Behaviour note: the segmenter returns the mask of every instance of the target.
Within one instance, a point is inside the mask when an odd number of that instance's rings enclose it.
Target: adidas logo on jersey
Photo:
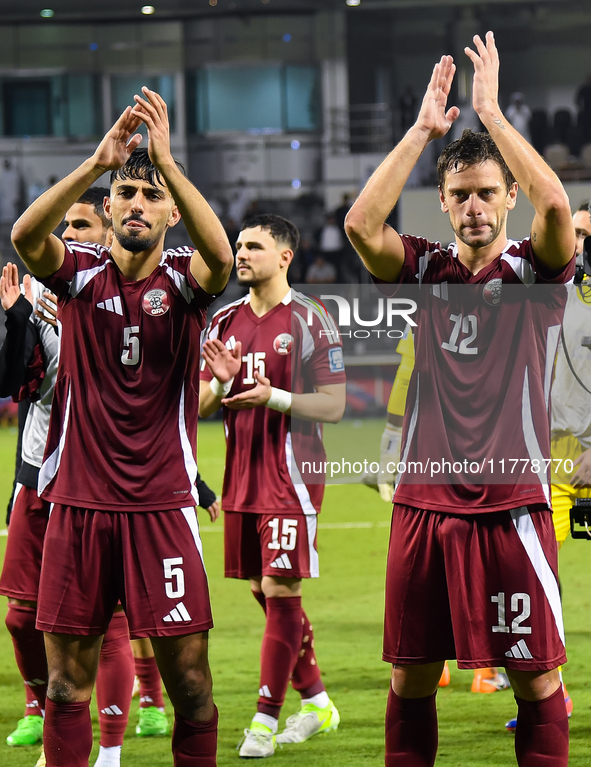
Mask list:
[[[116,296],[110,299],[107,299],[96,304],[97,308],[112,312],[122,316],[123,314],[121,300],[120,296]]]
[[[528,648],[527,645],[523,639],[520,639],[510,650],[505,653],[506,657],[514,658],[519,659],[532,659],[533,657]]]
[[[292,565],[288,556],[285,552],[283,554],[271,563],[269,566],[278,569],[292,569]]]
[[[168,615],[164,616],[163,621],[166,622],[179,622],[190,621],[191,617],[182,601],[180,602],[171,611]]]
[[[121,715],[123,714],[122,710],[116,705],[114,704],[101,710],[101,713],[107,715]]]
[[[272,698],[272,695],[268,686],[267,685],[263,685],[259,690],[259,696],[263,697]]]

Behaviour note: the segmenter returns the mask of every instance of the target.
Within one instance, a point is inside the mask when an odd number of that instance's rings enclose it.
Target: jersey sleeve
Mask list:
[[[43,277],[43,285],[56,294],[59,300],[65,299],[69,291],[72,282],[75,276],[80,269],[79,261],[81,256],[97,257],[96,246],[88,244],[89,247],[84,246],[84,250],[78,245],[68,242],[64,242],[64,261],[58,270],[53,274],[47,277]]]
[[[534,268],[536,275],[536,284],[565,284],[573,278],[575,273],[576,255],[574,251],[571,259],[560,272],[549,272],[548,268],[539,259],[536,255],[532,246],[531,241],[529,238],[523,241],[523,245],[526,250],[528,258],[531,262]]]
[[[314,342],[313,349],[306,362],[311,382],[316,386],[346,383],[346,378],[342,344],[338,333],[332,332],[336,327],[334,320],[327,311],[319,309],[317,313],[313,314],[311,333]],[[306,355],[306,345],[303,344],[302,352]]]
[[[398,279],[393,283],[386,282],[371,274],[372,280],[382,294],[392,298],[398,291],[398,285],[405,284],[415,284],[420,283],[429,261],[430,255],[441,250],[441,245],[437,243],[430,243],[427,239],[406,235],[400,235],[404,250],[404,262]]]
[[[180,293],[192,309],[199,311],[206,309],[211,303],[222,295],[223,291],[215,295],[208,294],[199,284],[191,272],[191,260],[195,250],[188,247],[182,247],[175,250],[167,250],[163,255],[163,262],[167,274]]]

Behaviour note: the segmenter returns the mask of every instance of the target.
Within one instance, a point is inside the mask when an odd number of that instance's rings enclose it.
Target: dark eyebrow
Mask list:
[[[69,222],[65,219],[64,222],[65,223],[69,226],[92,226],[91,222],[88,220],[81,218],[77,218],[79,219],[73,219],[73,220]]]
[[[164,196],[164,191],[155,186],[151,185],[148,185],[140,187],[144,192],[148,191],[156,193],[161,196]],[[117,187],[117,191],[129,191],[134,192],[138,190],[137,186],[130,184],[122,184]]]

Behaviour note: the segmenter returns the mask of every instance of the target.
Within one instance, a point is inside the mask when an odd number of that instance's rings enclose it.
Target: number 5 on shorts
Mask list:
[[[267,523],[272,530],[272,539],[268,546],[269,549],[275,550],[282,549],[285,551],[292,551],[296,549],[297,535],[297,530],[298,520],[283,518],[282,523],[282,531],[281,540],[279,540],[279,528],[280,518],[274,518]]]
[[[176,599],[184,596],[185,592],[185,584],[184,573],[182,569],[175,565],[183,565],[183,557],[176,557],[174,558],[167,558],[163,559],[164,575],[165,579],[171,582],[166,582],[165,587],[166,596],[172,599]],[[176,584],[173,582],[176,578]]]

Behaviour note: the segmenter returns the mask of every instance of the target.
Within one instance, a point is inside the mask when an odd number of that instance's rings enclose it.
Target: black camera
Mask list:
[[[581,538],[591,540],[591,499],[575,499],[575,504],[570,511],[570,526],[572,538]]]
[[[578,284],[582,283],[585,277],[591,277],[591,236],[587,236],[584,241],[583,253],[577,259],[574,281]]]

